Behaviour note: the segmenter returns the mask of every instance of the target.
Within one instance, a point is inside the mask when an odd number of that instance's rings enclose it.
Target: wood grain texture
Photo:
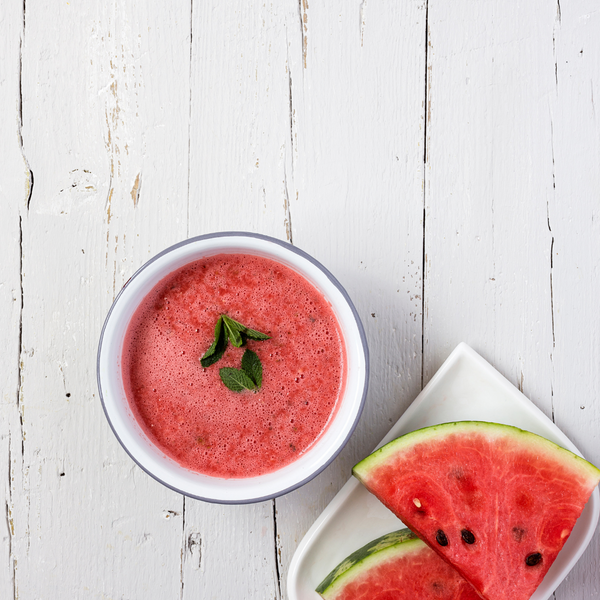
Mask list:
[[[427,170],[426,174],[425,371],[427,381],[458,341],[467,341],[563,429],[590,459],[598,465],[598,417],[593,408],[582,419],[579,398],[597,397],[589,387],[598,377],[590,374],[597,362],[597,316],[585,306],[598,292],[593,274],[599,257],[593,222],[598,202],[598,170],[590,166],[598,160],[598,124],[594,121],[592,95],[596,74],[590,64],[583,63],[580,44],[598,57],[598,44],[589,37],[572,35],[596,30],[583,26],[595,18],[584,4],[568,6],[572,39],[563,43],[564,12],[559,5],[546,2],[519,4],[465,2],[459,6],[429,1]],[[556,598],[599,597],[598,576],[591,574],[598,559],[597,535],[576,568],[584,575],[569,578],[556,592]],[[581,59],[573,68],[566,65],[569,59]],[[589,275],[576,275],[578,263]],[[578,362],[574,373],[568,365],[574,359]],[[560,173],[563,186],[556,184]],[[580,155],[575,148],[586,148]]]
[[[550,290],[550,261],[551,233],[547,222],[549,198],[553,190],[551,141],[550,96],[554,91],[554,60],[551,52],[555,9],[544,2],[523,4],[508,11],[501,3],[466,2],[451,9],[442,2],[429,2],[427,170],[426,168],[425,381],[429,379],[460,340],[469,343],[546,412],[551,415],[552,304]],[[534,19],[537,27],[528,27]]]
[[[287,58],[287,14],[297,8],[292,2],[277,4],[237,1],[213,5],[202,3],[194,6],[191,75],[192,89],[190,131],[190,192],[189,233],[195,235],[215,231],[254,231],[284,239],[288,231],[284,164],[287,143],[289,139],[289,88]]]
[[[195,3],[192,15],[191,90],[189,145],[189,236],[218,231],[254,231],[286,240],[287,220],[284,164],[286,143],[289,138],[289,110],[286,35],[286,14],[293,9],[291,3],[271,4],[241,1],[213,4]],[[197,501],[185,500],[186,524],[184,540],[202,539],[203,563],[199,570],[194,568],[195,562],[184,546],[184,555],[191,560],[184,563],[183,598],[220,598],[225,597],[280,598],[280,588],[275,546],[275,526],[272,501],[237,507],[214,507]]]
[[[22,153],[20,84],[21,64],[20,52],[23,27],[22,11],[16,3],[10,3],[0,9],[0,111],[0,130],[2,142],[0,146],[0,241],[2,253],[0,264],[0,369],[2,376],[0,383],[0,482],[0,508],[3,514],[0,518],[0,598],[13,598],[15,592],[14,575],[20,555],[17,546],[15,526],[15,513],[21,499],[15,492],[15,485],[21,481],[22,465],[22,431],[19,407],[22,298],[21,263],[22,229],[22,218],[27,209],[31,182],[30,171]]]
[[[277,520],[282,572],[287,573],[290,560],[305,531],[350,476],[352,465],[371,451],[421,389],[421,272],[423,229],[424,56],[425,7],[422,2],[393,3],[341,2],[327,4],[303,3],[290,25],[290,86],[291,136],[286,170],[293,242],[320,260],[342,282],[352,298],[365,327],[371,353],[370,387],[361,422],[343,452],[325,471],[309,484],[277,501]]]
[[[594,0],[517,2],[444,0],[317,2],[290,0],[278,3],[114,0],[79,3],[32,0],[0,6],[0,336],[0,510],[0,598],[136,598],[184,600],[194,598],[285,599],[288,566],[303,535],[350,475],[352,465],[376,445],[460,340],[468,342],[547,414],[593,462],[600,463],[598,272],[599,267],[600,129],[595,102],[599,97],[600,15]],[[361,423],[340,456],[311,483],[279,499],[248,506],[216,506],[185,498],[159,485],[131,462],[110,431],[100,406],[95,379],[96,348],[101,326],[115,294],[139,266],[162,249],[189,236],[221,230],[250,230],[290,241],[322,262],[348,290],[364,323],[371,352],[370,388]],[[599,535],[555,595],[556,600],[600,598]]]
[[[555,88],[552,100],[552,140],[555,188],[549,203],[549,225],[552,231],[552,294],[554,310],[554,339],[552,380],[554,416],[556,423],[594,464],[600,465],[600,382],[598,368],[600,361],[600,323],[598,310],[600,257],[600,122],[594,98],[600,97],[599,67],[600,63],[600,13],[595,2],[562,3],[554,34]],[[556,591],[557,600],[576,598],[588,600],[600,598],[600,576],[597,569],[600,559],[600,536],[597,529],[589,547],[566,580]]]
[[[154,482],[133,465],[110,432],[98,400],[95,381],[96,348],[101,325],[115,293],[138,266],[152,253],[184,236],[187,201],[187,123],[164,117],[165,108],[177,112],[189,106],[188,56],[189,6],[145,13],[143,7],[119,1],[78,6],[33,1],[27,4],[22,54],[23,149],[36,179],[32,197],[23,221],[22,266],[23,296],[20,404],[24,437],[21,477],[15,477],[13,492],[15,502],[13,552],[17,560],[15,587],[18,597],[134,597],[141,593],[155,598],[179,594],[181,579],[182,498]],[[159,76],[146,77],[151,70]]]

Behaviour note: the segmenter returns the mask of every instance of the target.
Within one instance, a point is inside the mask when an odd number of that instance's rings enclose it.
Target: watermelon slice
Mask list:
[[[483,598],[490,600],[526,600],[533,594],[570,534],[590,495],[600,480],[600,471],[585,460],[539,436],[510,426],[480,422],[456,422],[417,430],[393,441],[378,450],[354,467],[353,474],[409,527],[477,589]]]
[[[481,600],[473,587],[440,558],[409,529],[403,529],[378,538],[355,552],[348,557],[329,574],[316,590],[326,600]]]

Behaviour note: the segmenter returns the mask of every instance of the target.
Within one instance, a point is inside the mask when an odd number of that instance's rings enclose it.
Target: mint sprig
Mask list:
[[[256,330],[247,327],[241,323],[225,315],[221,315],[215,324],[214,339],[212,344],[200,360],[202,366],[206,368],[220,360],[225,352],[228,340],[236,347],[240,347],[245,344],[247,339],[259,341],[270,339],[268,335]],[[222,382],[232,391],[239,392],[245,389],[254,390],[262,386],[262,364],[257,354],[247,348],[242,358],[241,369],[237,369],[230,367],[221,368],[219,372]]]

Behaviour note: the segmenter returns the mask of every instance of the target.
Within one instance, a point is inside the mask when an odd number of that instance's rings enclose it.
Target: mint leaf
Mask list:
[[[258,340],[260,341],[269,339],[271,337],[261,332],[247,327],[241,323],[223,314],[223,317],[230,330],[237,330],[241,335],[242,341],[242,345],[244,341],[243,338],[245,336],[251,339]]]
[[[255,340],[267,340],[271,337],[257,330],[248,328],[241,323],[225,315],[221,315],[215,324],[214,341],[200,360],[202,367],[207,368],[222,358],[226,349],[228,340],[235,346],[240,347],[244,344],[247,338]],[[224,384],[230,389],[237,392],[247,389],[261,388],[262,382],[262,365],[258,355],[247,349],[242,358],[242,370],[228,367],[220,369],[220,376]]]
[[[259,389],[262,384],[262,364],[257,354],[250,350],[246,350],[242,358],[241,365],[243,370],[252,380]]]
[[[248,328],[247,327],[244,333],[248,338],[255,340],[263,341],[264,340],[270,339],[270,336],[256,330]]]
[[[241,324],[227,316],[223,315],[222,317],[226,328],[228,333],[229,339],[233,345],[237,347],[241,347],[243,343],[241,332],[247,328]]]
[[[236,329],[240,332],[245,332],[247,328],[246,327],[246,326],[239,322],[226,315],[223,315],[223,317],[229,324],[232,328]]]
[[[220,369],[219,373],[222,381],[229,389],[235,392],[240,392],[245,389],[252,390],[256,387],[252,380],[244,370],[237,369],[229,367],[225,367]]]
[[[225,351],[227,343],[227,337],[224,330],[223,323],[223,317],[219,317],[215,326],[214,335],[214,341],[210,347],[200,360],[202,367],[206,368],[206,367],[210,366],[219,360],[223,355]]]

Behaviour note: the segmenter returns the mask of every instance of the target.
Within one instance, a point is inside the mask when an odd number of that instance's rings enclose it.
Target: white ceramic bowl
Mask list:
[[[223,232],[192,238],[170,247],[150,260],[133,275],[116,298],[107,316],[100,338],[97,363],[97,377],[100,396],[106,416],[115,435],[131,458],[147,473],[166,486],[187,496],[218,503],[235,504],[263,501],[286,493],[302,485],[320,473],[341,451],[359,420],[367,392],[369,368],[369,357],[365,334],[359,317],[345,290],[329,271],[304,252],[287,243],[263,235],[241,232]],[[329,426],[313,446],[294,462],[272,473],[243,479],[223,479],[200,474],[186,469],[167,456],[149,440],[133,415],[124,391],[121,372],[121,357],[125,334],[131,318],[144,297],[168,274],[193,261],[219,253],[242,253],[263,256],[284,264],[302,275],[316,287],[331,304],[339,322],[345,342],[347,359],[347,380],[338,410]]]

